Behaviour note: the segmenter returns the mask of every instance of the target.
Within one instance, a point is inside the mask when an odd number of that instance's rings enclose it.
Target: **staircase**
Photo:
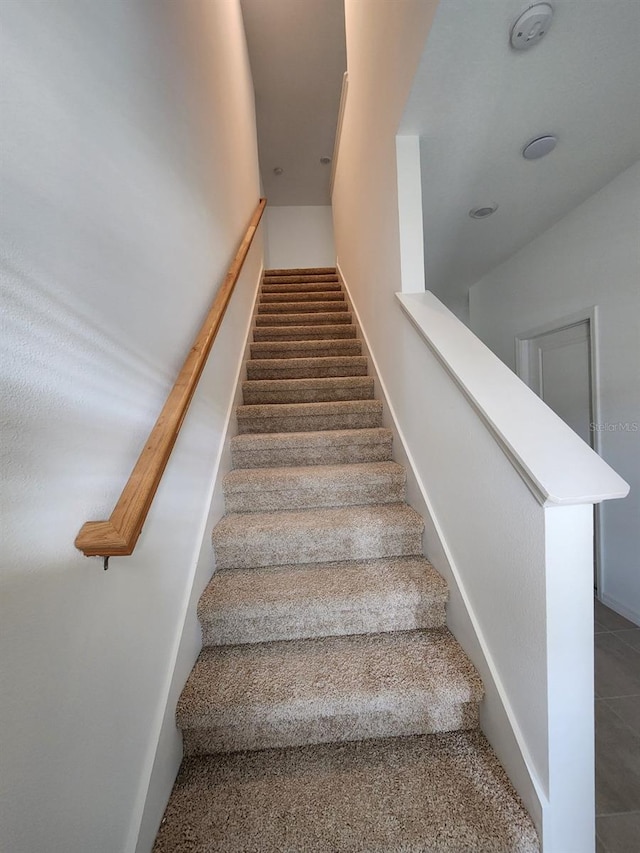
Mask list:
[[[382,412],[335,268],[266,271],[237,421],[239,434],[232,440],[233,469],[223,483],[227,513],[213,532],[217,571],[198,604],[204,646],[179,700],[176,720],[183,733],[185,758],[156,841],[154,853],[276,853],[317,853],[417,851],[440,853],[531,853],[540,849],[534,827],[477,724],[483,688],[476,670],[445,626],[446,584],[422,554],[423,519],[405,503],[405,470],[392,460],[392,434],[382,426]]]

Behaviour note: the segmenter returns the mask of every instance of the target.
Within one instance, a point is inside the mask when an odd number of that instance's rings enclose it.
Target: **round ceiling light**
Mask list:
[[[528,160],[534,160],[543,157],[553,151],[557,143],[557,137],[550,135],[545,135],[531,140],[524,148],[522,152],[523,157]]]
[[[493,214],[498,208],[498,203],[493,203],[489,205],[484,205],[472,208],[469,212],[469,217],[476,219],[483,219],[487,218]]]
[[[284,171],[283,168],[279,167],[275,167],[273,170],[273,173],[277,176],[278,176],[282,175]]]

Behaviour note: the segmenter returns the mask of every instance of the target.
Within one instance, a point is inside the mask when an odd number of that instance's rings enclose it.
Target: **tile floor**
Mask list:
[[[639,853],[640,849],[640,629],[596,600],[595,608],[596,814],[596,853]]]

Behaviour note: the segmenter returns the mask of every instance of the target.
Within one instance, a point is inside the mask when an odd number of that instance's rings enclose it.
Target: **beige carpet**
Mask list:
[[[400,738],[306,747],[300,749],[237,753],[217,758],[185,759],[156,842],[154,853],[319,853],[530,853],[539,850],[537,838],[526,812],[513,794],[507,778],[483,736],[475,730],[431,737]]]
[[[336,853],[340,851],[464,853],[533,853],[540,849],[533,825],[477,725],[484,688],[471,662],[445,626],[446,584],[422,554],[423,519],[405,503],[406,472],[392,460],[392,433],[382,426],[382,404],[374,398],[374,385],[335,269],[268,270],[264,279],[241,406],[237,409],[238,434],[232,441],[233,470],[224,481],[227,514],[212,532],[217,571],[199,602],[198,615],[203,627],[203,649],[178,702],[177,721],[183,733],[186,756],[154,848],[155,853],[249,852]]]

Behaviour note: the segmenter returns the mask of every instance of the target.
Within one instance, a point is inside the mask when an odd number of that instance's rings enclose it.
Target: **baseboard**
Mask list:
[[[407,500],[425,519],[424,551],[435,568],[449,582],[450,598],[448,610],[448,625],[480,673],[485,686],[486,694],[481,713],[482,727],[530,814],[540,835],[542,835],[542,813],[548,801],[535,772],[524,739],[482,631],[474,615],[459,572],[433,509],[433,504],[417,468],[398,420],[361,319],[338,259],[336,267],[368,359],[371,372],[384,407],[383,422],[393,433],[394,460],[404,465],[407,471]]]
[[[598,593],[599,600],[606,606],[613,610],[617,613],[640,627],[640,614],[620,602],[615,598],[605,593]]]
[[[150,853],[156,834],[182,760],[181,736],[175,726],[174,718],[176,701],[201,649],[201,637],[196,614],[196,606],[203,590],[215,571],[211,542],[211,531],[224,513],[224,499],[222,489],[222,480],[231,467],[231,454],[230,443],[235,433],[234,415],[236,406],[241,402],[242,381],[245,377],[250,342],[249,338],[255,322],[258,294],[265,266],[261,263],[251,301],[252,307],[245,331],[245,344],[235,369],[234,390],[226,409],[219,450],[213,469],[211,483],[193,560],[190,565],[185,597],[182,603],[176,638],[157,716],[151,727],[153,733],[151,741],[155,746],[143,772],[140,788],[141,796],[135,806],[126,850],[137,853]],[[157,773],[155,796],[151,804],[149,795]]]

